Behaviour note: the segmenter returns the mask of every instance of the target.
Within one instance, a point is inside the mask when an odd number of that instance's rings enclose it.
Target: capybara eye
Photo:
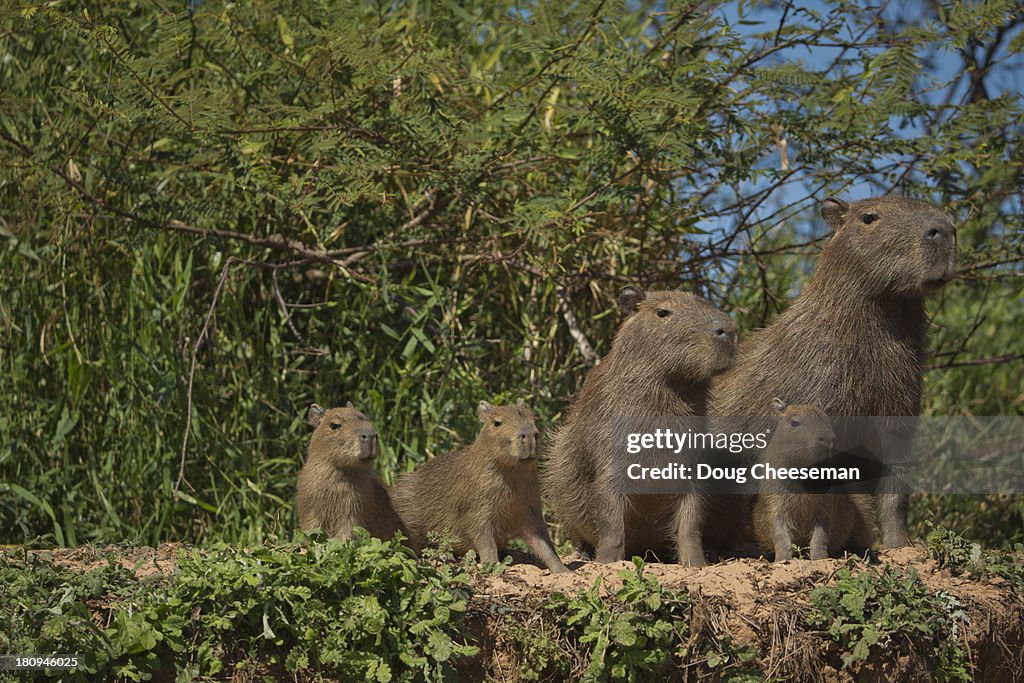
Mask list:
[[[502,424],[503,423],[499,420],[494,420],[493,422],[493,426],[497,428],[498,426],[499,428]]]
[[[878,216],[872,213],[866,213],[861,216],[861,219],[864,224],[870,224],[877,220]]]
[[[341,424],[339,423],[334,422],[330,423],[330,429],[332,430],[336,430],[340,428]]]
[[[790,422],[791,427],[799,427],[800,425],[800,421],[796,419],[791,419]]]
[[[663,318],[669,316],[672,312],[667,309],[656,309],[656,315],[659,317]]]

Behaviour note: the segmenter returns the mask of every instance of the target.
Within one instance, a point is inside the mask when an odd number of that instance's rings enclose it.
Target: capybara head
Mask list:
[[[345,468],[367,466],[378,455],[378,440],[376,430],[365,414],[355,409],[352,403],[348,402],[346,406],[326,410],[315,403],[310,406],[307,421],[314,429],[309,448],[309,452],[328,459],[336,468]]]
[[[787,405],[781,398],[774,398],[771,405],[772,413],[779,419],[767,451],[773,457],[788,462],[804,462],[810,464],[827,456],[832,449],[835,437],[830,418],[817,406],[805,404]]]
[[[851,274],[857,283],[872,293],[905,296],[921,296],[939,288],[956,275],[956,235],[955,226],[949,216],[929,203],[896,195],[887,195],[849,203],[833,198],[826,199],[821,206],[821,214],[835,234],[820,256],[819,271]]]
[[[734,365],[737,346],[737,330],[732,320],[705,300],[680,290],[647,292],[636,287],[626,286],[620,295],[620,303],[628,314],[616,334],[612,345],[616,353],[630,356],[639,366],[679,381],[705,381]]]
[[[477,414],[482,424],[481,430],[475,442],[483,442],[489,455],[510,464],[535,460],[539,454],[539,432],[535,424],[533,415],[520,398],[516,404],[507,406],[495,406],[483,400],[478,405]]]

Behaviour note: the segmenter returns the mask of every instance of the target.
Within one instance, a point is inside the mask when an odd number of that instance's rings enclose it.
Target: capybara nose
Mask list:
[[[367,448],[364,449],[364,458],[373,458],[377,456],[378,448],[377,435],[375,431],[368,429],[360,431],[359,436],[360,440]]]
[[[538,441],[539,433],[536,429],[524,429],[519,432],[520,441],[526,446],[527,452],[530,456],[534,455],[536,453]]]
[[[953,225],[944,221],[933,221],[925,226],[925,238],[930,241],[936,241],[947,240],[952,241],[955,237],[955,230]]]
[[[724,343],[734,343],[736,339],[736,329],[735,324],[730,320],[725,321],[717,321],[712,324],[712,329],[715,339]]]

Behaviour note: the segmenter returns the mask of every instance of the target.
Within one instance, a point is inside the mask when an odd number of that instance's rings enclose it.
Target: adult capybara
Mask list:
[[[558,572],[568,571],[554,549],[542,515],[536,464],[539,453],[539,435],[532,412],[520,401],[514,405],[500,407],[481,401],[476,412],[483,426],[474,442],[466,448],[433,458],[410,473],[399,477],[391,491],[393,503],[410,534],[414,547],[426,546],[430,532],[455,536],[454,551],[460,554],[474,548],[482,562],[498,562],[499,550],[512,538],[521,537],[550,570]]]
[[[884,545],[908,545],[906,515],[909,486],[906,464],[913,427],[909,417],[919,415],[927,327],[924,300],[956,275],[956,238],[954,224],[944,212],[926,202],[889,195],[849,203],[831,198],[824,201],[820,213],[835,233],[822,251],[812,276],[798,297],[776,320],[741,343],[736,365],[713,382],[709,411],[716,416],[764,416],[764,396],[785,396],[791,403],[814,404],[834,419],[841,416],[883,416],[879,460],[886,465],[875,489]],[[844,452],[862,436],[837,424],[836,451]],[[725,515],[710,515],[708,526],[727,524]]]
[[[319,528],[332,537],[344,539],[351,537],[353,527],[360,526],[380,539],[391,539],[397,530],[407,535],[372,464],[378,452],[377,434],[370,420],[349,402],[347,406],[327,410],[316,404],[311,405],[307,420],[314,430],[308,449],[307,460],[300,473],[298,484],[298,512],[300,529],[307,530]]]
[[[651,552],[662,559],[676,553],[681,564],[705,564],[699,525],[704,498],[695,492],[680,497],[652,495],[619,495],[613,487],[612,424],[615,417],[703,416],[710,378],[733,365],[736,349],[736,327],[729,317],[701,298],[679,291],[644,292],[638,288],[626,287],[619,299],[628,315],[616,333],[609,354],[587,375],[582,389],[549,447],[549,458],[542,478],[545,497],[561,527],[583,555],[595,549],[598,562],[611,562]]]
[[[791,561],[793,544],[809,548],[810,560],[837,555],[847,549],[861,554],[870,548],[872,538],[873,510],[871,497],[864,494],[826,493],[807,493],[802,482],[785,479],[770,479],[761,484],[754,508],[754,528],[763,549],[773,549],[775,561]],[[804,404],[788,406],[778,397],[772,401],[772,410],[778,419],[773,435],[761,459],[774,468],[812,468],[821,465],[831,453],[835,437],[831,420],[818,407]]]

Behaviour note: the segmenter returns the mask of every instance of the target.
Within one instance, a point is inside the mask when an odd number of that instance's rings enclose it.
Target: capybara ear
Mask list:
[[[779,414],[783,413],[787,407],[787,403],[780,398],[777,397],[772,400],[771,405],[772,410],[776,413]]]
[[[631,313],[637,310],[641,301],[645,298],[645,292],[641,288],[629,285],[622,288],[619,297],[619,302],[625,313]]]
[[[346,404],[346,407],[350,409],[354,409],[354,406],[352,402],[350,401],[349,400]]]
[[[321,406],[315,403],[310,405],[307,419],[307,423],[311,426],[315,428],[318,426],[325,413],[325,409]]]
[[[822,217],[833,230],[837,230],[841,228],[845,217],[849,208],[848,204],[837,198],[833,197],[829,197],[824,200],[821,206],[820,212]]]
[[[493,406],[489,403],[485,401],[480,401],[478,405],[477,412],[478,417],[481,422],[486,422],[488,413],[493,410]]]

